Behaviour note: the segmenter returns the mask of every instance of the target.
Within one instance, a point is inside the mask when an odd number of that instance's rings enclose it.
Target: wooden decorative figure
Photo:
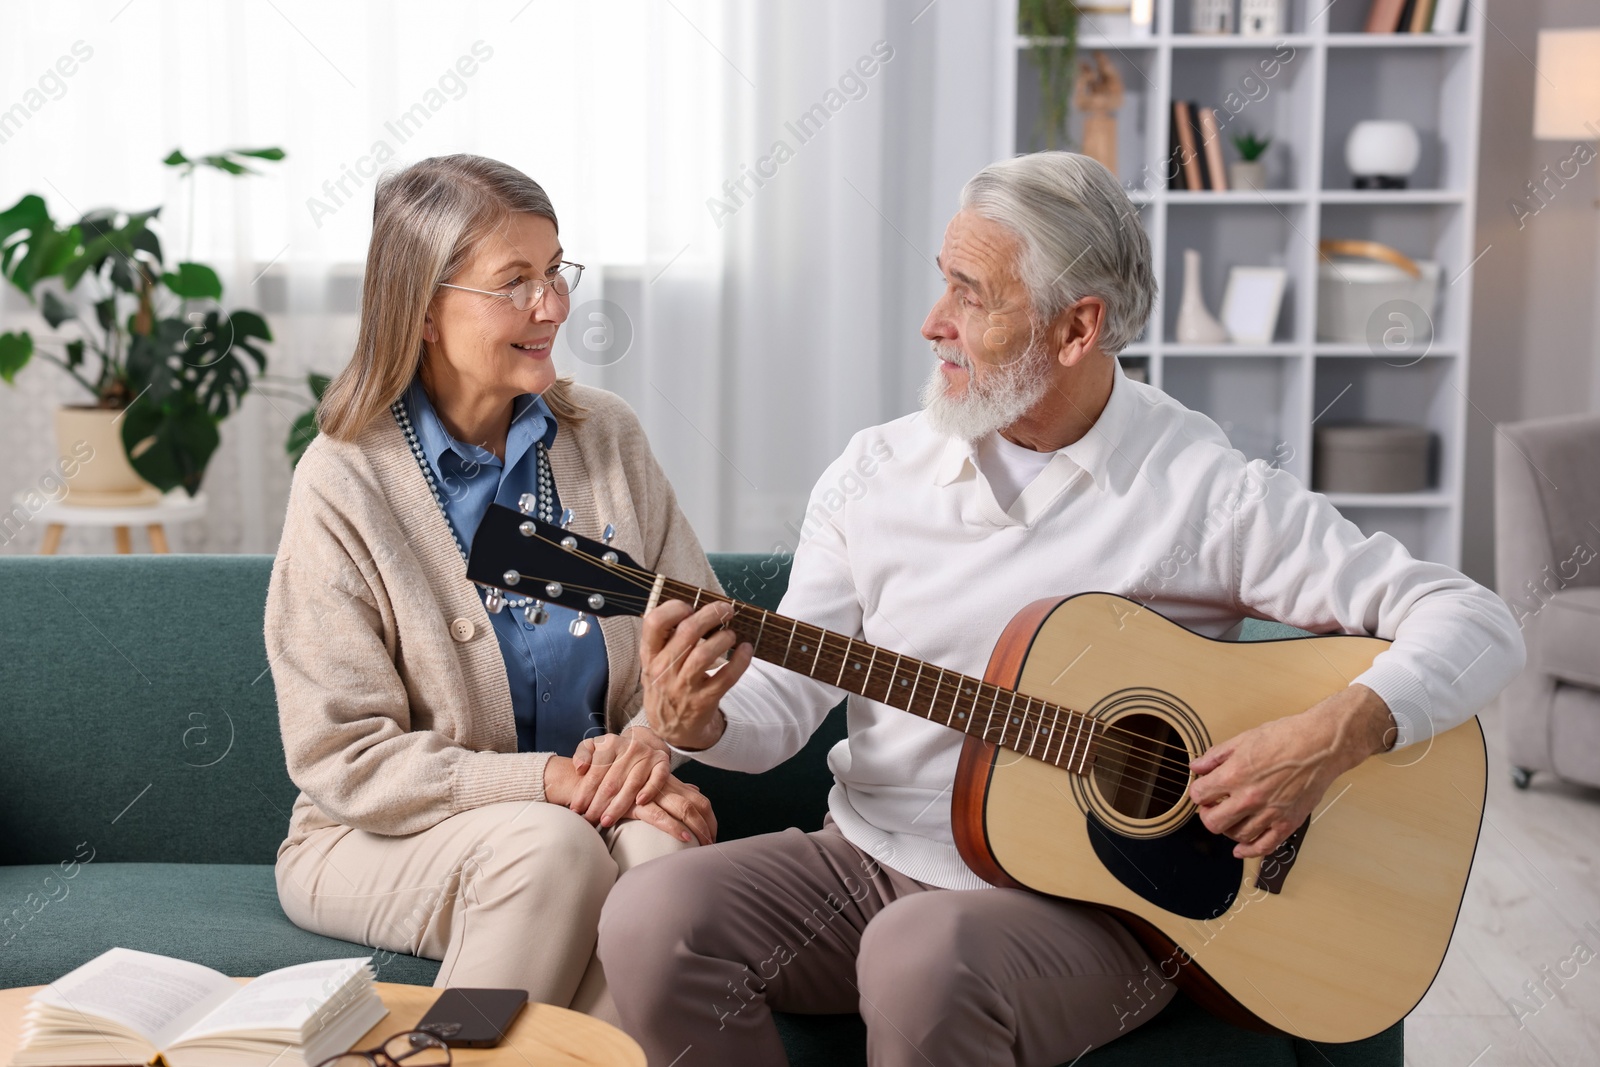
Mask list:
[[[1124,85],[1120,74],[1105,52],[1097,50],[1092,53],[1093,62],[1081,61],[1075,87],[1074,106],[1083,116],[1082,152],[1101,163],[1114,175],[1118,173],[1116,112],[1124,103]]]

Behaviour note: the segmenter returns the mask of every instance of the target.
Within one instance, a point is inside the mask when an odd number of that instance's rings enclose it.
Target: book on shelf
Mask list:
[[[1408,26],[1408,31],[1414,33],[1428,32],[1431,22],[1431,17],[1435,4],[1435,0],[1416,0]]]
[[[1406,5],[1406,0],[1372,0],[1364,32],[1373,33],[1393,33],[1399,30],[1402,13]]]
[[[1189,101],[1186,105],[1187,118],[1193,141],[1193,151],[1199,174],[1199,190],[1208,191],[1216,188],[1207,156],[1206,147],[1200,121],[1200,108],[1197,102]]]
[[[1190,116],[1190,104],[1186,101],[1174,101],[1172,119],[1179,145],[1179,159],[1184,179],[1183,188],[1192,191],[1202,191],[1205,187],[1199,156],[1199,148]]]
[[[92,1067],[162,1063],[170,1067],[310,1067],[347,1050],[388,1012],[374,988],[370,957],[317,961],[275,970],[242,985],[214,970],[188,961],[118,947],[109,950],[35,993],[25,1009],[21,1036],[10,1067]]]
[[[1215,111],[1209,107],[1198,108],[1204,155],[1212,189],[1224,192],[1229,190],[1220,127]]]
[[[1437,0],[1431,19],[1431,32],[1450,34],[1461,32],[1465,0]]]
[[[1417,0],[1405,0],[1399,15],[1395,32],[1408,32],[1409,28],[1417,2]]]

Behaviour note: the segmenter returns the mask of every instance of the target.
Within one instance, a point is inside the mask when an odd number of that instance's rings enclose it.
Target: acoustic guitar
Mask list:
[[[597,616],[641,615],[664,600],[734,605],[730,626],[763,660],[965,733],[951,808],[956,845],[968,866],[994,885],[1020,888],[1109,910],[1143,941],[1159,972],[1217,1015],[1240,1025],[1318,1041],[1347,1042],[1375,1035],[1406,1016],[1428,989],[1448,948],[1475,850],[1486,789],[1486,749],[1476,719],[1406,749],[1369,759],[1334,782],[1314,813],[1273,855],[1256,861],[1233,858],[1234,841],[1206,830],[1188,793],[1190,760],[1250,727],[1308,708],[1361,674],[1389,642],[1363,636],[1324,636],[1250,642],[1219,641],[1195,634],[1132,600],[1103,592],[1041,599],[1021,610],[1003,632],[980,680],[647,571],[609,546],[496,504],[475,533],[467,577],[486,587],[489,610],[502,610],[505,591]]]

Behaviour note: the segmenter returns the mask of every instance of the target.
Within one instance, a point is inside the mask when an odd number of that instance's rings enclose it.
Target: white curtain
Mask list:
[[[61,219],[104,204],[133,209],[165,204],[160,230],[169,255],[213,264],[226,280],[225,304],[264,311],[275,334],[269,370],[277,380],[339,370],[354,338],[374,171],[449,152],[480,152],[520,167],[551,193],[569,256],[590,265],[556,356],[563,370],[624,395],[639,413],[686,510],[710,550],[793,548],[808,489],[856,429],[911,411],[930,357],[917,329],[940,284],[932,261],[961,183],[1007,143],[1009,5],[970,0],[782,0],[629,0],[460,4],[120,1],[31,5],[9,14],[0,63],[25,117],[0,130],[0,207],[38,191]],[[208,517],[172,533],[175,550],[273,552],[291,473],[282,444],[300,405],[261,393],[228,422],[206,478]],[[85,398],[63,374],[38,361],[0,392],[0,495],[35,486],[54,460],[53,407]],[[189,152],[281,145],[290,157],[249,179],[203,171],[183,183],[159,161],[175,146]],[[15,292],[0,295],[0,329],[47,330]],[[110,551],[109,533],[74,530],[63,551]],[[68,76],[47,77],[80,40],[93,53]],[[31,529],[0,552],[34,551],[40,531]]]

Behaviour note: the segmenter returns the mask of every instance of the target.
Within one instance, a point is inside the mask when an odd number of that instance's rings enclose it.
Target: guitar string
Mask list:
[[[1101,743],[1114,746],[1110,751],[1121,756],[1130,767],[1142,764],[1141,770],[1152,773],[1155,780],[1167,785],[1186,789],[1192,774],[1189,768],[1187,748],[1166,742],[1159,742],[1111,724],[1100,724],[1080,712],[1064,707],[1059,709],[1077,718],[1079,724],[1076,735],[1068,735],[1076,742],[1087,728],[1081,724],[1101,725]],[[831,656],[826,662],[830,666],[842,666],[849,656],[849,646],[853,640],[820,627],[811,627],[819,632],[819,651],[814,663],[821,664],[821,653],[826,652]],[[1017,712],[1008,708],[1004,718],[1019,717],[1018,732],[1020,745],[1024,725],[1034,731],[1036,744],[1041,729],[1055,730],[1055,723],[1046,723],[1045,716],[1056,711],[1058,706],[1041,700],[1041,708],[1030,711]],[[652,589],[656,575],[642,569],[597,559],[584,553],[585,557],[593,564],[611,570],[640,590]],[[980,679],[973,679],[978,685],[977,697],[981,698],[983,688],[987,687],[995,692],[995,697],[990,703],[990,718],[998,709],[999,698],[1006,694],[1027,695]],[[708,603],[718,601],[729,604],[736,609],[741,605],[732,598],[705,590],[696,590],[706,594]],[[1181,753],[1184,759],[1176,760],[1146,751],[1144,745]],[[573,551],[546,535],[536,532],[532,537],[565,552]],[[604,595],[606,591],[596,587],[570,583],[554,583],[582,592],[598,592]],[[929,664],[943,674],[953,674],[960,679],[972,677]],[[828,644],[830,638],[845,644],[831,649]],[[951,701],[951,715],[955,713],[956,703]],[[1002,737],[1009,731],[1003,722]],[[1112,733],[1120,735],[1124,740],[1111,738]],[[936,713],[938,709],[930,703],[930,711]],[[640,608],[648,601],[642,598],[639,603]],[[984,740],[988,740],[987,729],[983,733]],[[761,609],[755,608],[769,615],[774,614]],[[1051,743],[1055,740],[1053,736],[1048,738]],[[1175,770],[1178,774],[1164,773]],[[1029,701],[1041,699],[1029,697]],[[953,725],[948,719],[945,725]],[[803,622],[799,625],[813,626]]]
[[[1192,774],[1189,768],[1187,748],[1164,742],[1156,742],[1151,738],[1128,731],[1113,724],[1098,724],[1102,727],[1101,742],[1107,744],[1116,743],[1109,751],[1120,755],[1130,767],[1143,765],[1139,768],[1152,774],[1154,779],[1170,786],[1186,789]],[[821,653],[825,651],[830,654],[828,666],[841,665],[849,652],[848,646],[853,640],[819,627],[812,627],[820,634],[818,655],[813,664],[821,663]],[[653,588],[656,575],[643,569],[597,559],[585,553],[585,557],[590,563],[609,569],[640,590]],[[1039,730],[1046,726],[1045,715],[1054,712],[1058,706],[1042,701],[1041,709],[1016,713],[1022,720],[1022,724],[1034,730],[1036,743]],[[990,718],[997,709],[1000,696],[1017,691],[974,678],[978,685],[978,697],[982,697],[982,689],[986,686],[995,692],[995,697],[990,703]],[[708,602],[720,601],[738,607],[739,603],[731,598],[702,589],[696,590],[709,598]],[[1144,745],[1181,753],[1184,759],[1173,760],[1161,755],[1154,755],[1145,749]],[[575,551],[537,531],[532,537],[565,552]],[[1077,716],[1080,723],[1097,724],[1082,713],[1068,708],[1060,708],[1070,716]],[[558,583],[581,591],[606,593],[595,587],[567,583]],[[843,647],[829,648],[829,638],[845,642]],[[954,674],[959,678],[971,677],[935,666],[942,674]],[[1081,738],[1084,728],[1081,724],[1073,741]],[[1127,740],[1113,739],[1111,733],[1116,733]],[[951,715],[955,713],[956,703],[951,701]],[[1013,716],[1013,709],[1007,709],[1006,718]],[[985,729],[982,736],[986,742],[989,730]],[[936,707],[930,703],[930,711],[937,713]],[[1002,738],[1008,732],[1003,723]],[[1019,745],[1023,732],[1019,725]],[[946,725],[953,725],[953,721],[948,719]],[[838,659],[830,658],[837,653]],[[651,579],[647,584],[645,578]],[[1177,774],[1168,773],[1175,770]]]
[[[1101,728],[1100,740],[1109,754],[1119,755],[1128,767],[1151,774],[1152,780],[1185,791],[1191,776],[1187,761],[1177,761],[1153,754],[1142,746],[1151,744],[1154,748],[1178,751],[1188,756],[1187,749],[1134,733],[1113,725],[1101,724],[1072,709],[1061,707],[1070,716],[1076,716],[1078,721],[1075,732],[1065,734],[1073,741],[1074,754],[1085,731],[1098,724]],[[1057,710],[1058,706],[1034,697],[1027,697],[1030,703],[1038,699],[1040,708],[1016,712],[1013,706],[1004,713],[1006,719],[1017,718],[1020,722],[1010,724],[1002,723],[1001,738],[1010,732],[1009,725],[1018,725],[1018,739],[1013,745],[995,742],[1023,754],[1027,754],[1021,745],[1026,730],[1033,732],[1033,744],[1037,745],[1042,735],[1048,751],[1049,744],[1056,743],[1062,732],[1051,734],[1059,724],[1046,719]],[[849,661],[851,639],[819,627],[813,627],[820,635],[814,667],[839,667],[842,675],[843,665]],[[1006,694],[1027,696],[1027,694],[929,664],[942,675],[953,675],[957,678],[977,682],[978,690],[974,702],[974,709],[983,695],[982,690],[986,687],[996,694],[990,702],[990,718],[999,708],[999,699]],[[623,579],[642,589],[646,587],[642,581],[631,577],[626,572],[631,569],[620,564],[607,564],[599,560],[600,565],[613,567]],[[605,595],[606,591],[597,587],[562,581],[561,586],[580,592],[599,592]],[[697,590],[707,594],[708,602],[723,602],[738,607],[740,602],[705,590]],[[647,600],[634,594],[613,595],[618,600],[632,600],[641,613]],[[953,728],[958,704],[952,699],[944,724]],[[928,718],[937,722],[938,707],[930,701]],[[542,535],[534,535],[539,539],[569,552],[558,543]],[[1061,740],[1057,760],[1061,759],[1067,743]],[[987,742],[989,730],[985,729],[980,736]],[[536,583],[542,579],[524,574]],[[964,689],[963,693],[973,693],[972,689]],[[1121,736],[1112,738],[1113,732]],[[640,575],[650,574],[641,570]],[[812,624],[800,623],[808,627]],[[1062,764],[1049,761],[1058,766]]]

